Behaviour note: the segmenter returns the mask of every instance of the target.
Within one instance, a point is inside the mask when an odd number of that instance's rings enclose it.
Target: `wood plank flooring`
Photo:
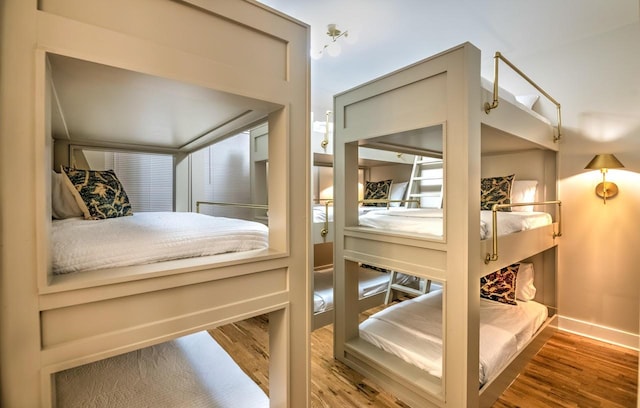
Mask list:
[[[600,342],[565,332],[557,332],[547,343],[493,406],[494,408],[591,407],[636,408],[638,352]],[[333,359],[333,339],[332,326],[327,326],[313,332],[311,338],[312,359],[311,364],[311,408],[335,408],[362,407],[395,408],[408,406],[373,382]],[[220,327],[210,331],[212,335],[258,385],[268,393],[268,320],[266,316],[260,316],[248,320]]]

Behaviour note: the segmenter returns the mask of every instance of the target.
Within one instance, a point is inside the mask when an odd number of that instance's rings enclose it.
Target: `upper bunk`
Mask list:
[[[529,231],[517,235],[518,240],[529,234],[533,246],[526,246],[528,255],[521,252],[514,256],[526,257],[554,245],[554,240],[558,233],[559,203],[556,203],[556,153],[559,148],[559,126],[518,101],[513,95],[501,88],[493,87],[476,72],[477,86],[469,86],[467,100],[454,101],[454,95],[463,84],[452,83],[452,66],[445,63],[452,49],[339,94],[335,96],[337,137],[335,150],[344,157],[335,160],[345,176],[343,187],[336,190],[347,197],[337,205],[345,207],[346,217],[344,225],[345,239],[354,241],[366,234],[367,239],[394,244],[412,241],[412,246],[432,249],[436,252],[433,265],[439,265],[438,269],[447,269],[442,257],[437,262],[437,253],[445,248],[448,240],[446,213],[458,216],[460,211],[467,213],[468,206],[451,196],[457,194],[450,182],[443,189],[441,206],[427,203],[426,207],[441,208],[436,229],[420,229],[417,220],[436,217],[435,212],[404,214],[398,210],[366,214],[364,223],[361,212],[356,213],[353,204],[353,179],[349,179],[364,149],[377,149],[398,156],[404,155],[428,159],[429,163],[440,161],[446,179],[451,180],[451,175],[463,169],[466,164],[479,165],[477,171],[470,174],[468,180],[476,178],[479,189],[481,179],[514,174],[517,181],[538,182],[535,192],[527,198],[537,204],[531,209],[537,212],[548,212],[554,221],[543,231]],[[482,214],[482,259],[489,253],[492,259],[483,270],[484,275],[515,260],[512,256],[500,259],[493,255],[493,236],[504,241],[507,248],[512,238],[492,233],[491,214]],[[465,101],[473,101],[468,114],[478,121],[467,121],[472,126],[476,126],[477,135],[469,133],[470,141],[463,143],[454,141],[459,130],[453,129],[452,112],[459,111]],[[364,251],[355,249],[348,249],[374,263],[372,256],[380,250]],[[413,219],[405,219],[408,229],[394,227],[406,215]],[[418,204],[402,204],[403,207],[425,207],[425,202]],[[523,215],[520,206],[513,206],[514,214]],[[495,100],[499,101],[493,109],[484,109]],[[417,184],[426,184],[423,177],[415,177]],[[407,192],[405,199],[410,200],[415,188]],[[507,214],[498,210],[498,217],[502,218]],[[376,259],[392,269],[386,260]],[[552,240],[540,238],[549,235]],[[477,146],[477,153],[470,151]],[[379,220],[378,228],[373,228]],[[426,272],[425,267],[417,267]]]

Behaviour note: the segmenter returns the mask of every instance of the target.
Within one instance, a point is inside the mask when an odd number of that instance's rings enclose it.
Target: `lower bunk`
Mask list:
[[[389,296],[391,275],[389,271],[367,265],[360,265],[358,273],[358,308],[361,313],[372,308],[384,304]],[[322,267],[319,267],[314,270],[314,301],[313,308],[314,312],[313,321],[313,330],[333,323],[334,297],[334,270],[332,265]],[[420,286],[420,279],[410,275],[402,274],[398,274],[394,281],[395,284],[399,284],[405,287],[419,290]]]
[[[405,299],[371,315],[358,325],[357,335],[346,341],[342,361],[379,384],[411,406],[442,406],[447,397],[443,394],[445,331],[444,325],[446,312],[443,306],[446,292],[436,284],[436,288],[430,292],[410,299]],[[544,280],[539,280],[541,287],[536,296],[535,275],[533,263],[523,262],[500,269],[482,278],[481,283],[479,318],[479,347],[478,384],[480,407],[490,407],[517,376],[525,365],[557,329],[557,320],[554,307],[545,305]]]
[[[60,372],[55,375],[56,393],[55,401],[58,408],[105,407],[109,408],[154,406],[223,408],[246,407],[269,407],[269,398],[257,384],[247,376],[231,357],[205,330],[173,340]]]

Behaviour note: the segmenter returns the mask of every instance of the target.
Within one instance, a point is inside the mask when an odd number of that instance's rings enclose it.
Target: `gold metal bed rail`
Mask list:
[[[553,238],[562,236],[561,205],[561,201],[557,200],[551,201],[534,202],[524,203],[500,204],[494,204],[492,207],[492,247],[493,254],[487,253],[485,257],[484,263],[488,265],[490,261],[497,261],[498,257],[498,244],[497,221],[497,213],[499,209],[521,206],[540,205],[557,205],[558,209],[557,217],[558,227],[558,231],[553,233]]]
[[[199,213],[200,211],[200,205],[203,204],[207,205],[224,206],[235,207],[239,208],[260,209],[268,209],[268,205],[257,204],[239,203],[218,202],[206,201],[196,201],[196,212]]]
[[[494,71],[493,94],[493,99],[492,103],[486,102],[484,106],[485,113],[489,114],[491,110],[497,108],[499,103],[498,94],[499,85],[498,84],[498,70],[499,60],[501,60],[536,89],[551,102],[557,107],[557,117],[558,123],[557,127],[558,131],[557,137],[555,134],[553,142],[558,142],[561,138],[562,134],[561,129],[562,124],[561,113],[561,104],[558,102],[543,89],[532,80],[499,52],[496,52],[494,58],[495,63],[494,65],[495,73]]]
[[[323,227],[320,232],[321,236],[321,237],[325,238],[328,234],[329,230],[329,205],[333,205],[333,200],[326,200],[325,203],[325,218]]]

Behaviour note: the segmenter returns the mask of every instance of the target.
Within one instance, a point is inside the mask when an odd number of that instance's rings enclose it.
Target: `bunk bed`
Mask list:
[[[40,2],[25,13],[25,31],[33,33],[35,50],[28,50],[36,75],[29,74],[36,90],[34,114],[36,149],[40,160],[35,163],[37,204],[34,216],[36,270],[22,272],[23,280],[37,282],[37,293],[22,300],[25,306],[17,333],[36,332],[40,337],[3,360],[3,373],[16,376],[15,399],[3,401],[12,406],[56,406],[56,373],[176,339],[220,325],[267,313],[270,319],[270,381],[269,406],[306,406],[309,396],[309,234],[305,225],[290,220],[306,218],[308,212],[298,203],[309,203],[308,154],[309,146],[304,135],[308,135],[308,26],[251,0],[234,3],[193,1],[119,2],[105,7],[97,2]],[[118,227],[106,234],[105,224],[141,221],[161,217],[160,225],[168,227],[166,215],[125,213],[107,220],[66,219],[52,222],[51,171],[66,166],[82,166],[75,151],[87,147],[172,155],[174,167],[174,226],[185,225],[187,217],[197,217],[193,225],[216,220],[212,217],[191,213],[189,153],[266,122],[269,126],[268,154],[272,161],[268,173],[269,225],[245,223],[256,244],[223,249],[220,253],[185,254],[120,264],[114,261],[122,250],[110,245],[124,234]],[[52,240],[61,230],[78,223],[103,241],[99,251],[107,252],[107,259],[96,264],[60,269],[53,263],[65,245],[89,253],[97,251],[84,247],[87,240],[71,229],[57,241]],[[134,226],[135,234],[124,233],[137,242],[124,243],[132,253],[151,240],[137,234],[143,229],[139,223]],[[122,20],[122,16],[148,16],[163,24],[142,24],[135,18]],[[231,234],[239,225],[224,223],[208,227]],[[222,37],[234,39],[226,42],[201,40]],[[26,311],[37,308],[35,315]]]
[[[314,190],[311,194],[317,199],[312,208],[313,241],[314,249],[314,279],[313,330],[333,322],[333,265],[334,209],[332,195],[328,198],[323,195],[323,190],[332,191],[333,175],[321,174],[319,169],[327,169],[333,166],[333,157],[325,141],[332,140],[326,131],[318,144],[312,140],[312,146],[322,148],[314,153],[314,163],[318,170],[316,175],[314,170]],[[395,153],[363,148],[359,160],[359,165],[364,177],[377,180],[393,179],[387,194],[380,199],[361,199],[358,211],[362,214],[403,206],[407,203],[405,196],[410,167],[414,157],[410,155],[399,155]],[[361,265],[359,269],[359,298],[358,307],[361,312],[384,303],[389,289],[390,274],[387,270],[375,269]],[[407,275],[398,275],[397,281],[408,287],[414,288],[419,286],[418,279]],[[362,188],[364,196],[366,182]],[[325,129],[329,128],[329,124],[325,124]]]
[[[336,179],[335,220],[336,281],[335,316],[335,357],[379,383],[411,406],[490,406],[516,375],[523,364],[546,340],[557,326],[555,291],[556,250],[561,235],[559,202],[556,195],[556,156],[561,129],[559,104],[525,76],[530,83],[558,107],[557,128],[547,119],[525,107],[498,87],[498,61],[509,63],[500,53],[496,54],[496,76],[493,89],[482,87],[479,50],[468,42],[335,96],[335,163]],[[440,158],[444,161],[444,193],[442,209],[393,209],[386,213],[358,215],[356,194],[358,150],[362,145]],[[530,339],[517,334],[519,342],[505,338],[504,342],[513,346],[507,354],[497,354],[503,363],[481,376],[481,362],[487,356],[479,351],[486,331],[481,296],[481,282],[522,261],[535,265],[535,301],[542,306]],[[416,276],[436,283],[442,288],[375,317],[371,322],[361,324],[354,306],[357,284],[355,275],[360,262]],[[511,201],[511,192],[501,197],[482,191],[481,179],[509,179],[514,179],[537,184],[534,200]],[[441,348],[438,358],[417,367],[415,354],[402,341],[411,341],[402,332],[434,338]],[[509,234],[500,231],[503,216],[521,219],[525,213],[513,209],[535,211],[545,222],[530,225],[522,224]],[[411,356],[406,359],[384,350],[398,344]],[[397,225],[408,214],[415,215],[405,223],[413,228],[404,231]],[[418,220],[433,224],[431,230],[415,229]],[[405,317],[395,317],[395,309],[409,309]],[[426,322],[425,310],[430,310],[437,320]],[[382,320],[391,330],[379,329],[374,320]],[[370,225],[371,219],[384,219],[384,225]],[[378,335],[383,331],[396,341]],[[420,343],[423,350],[431,346]]]

